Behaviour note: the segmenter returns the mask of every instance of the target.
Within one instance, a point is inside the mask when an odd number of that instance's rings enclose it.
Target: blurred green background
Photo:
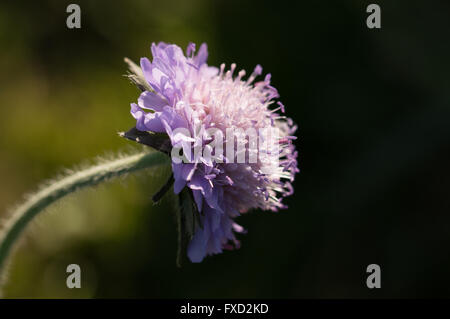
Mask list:
[[[450,291],[450,146],[450,3],[446,1],[376,1],[382,8],[382,29],[370,30],[365,26],[367,1],[245,1],[223,0],[169,1],[77,1],[82,10],[81,29],[68,29],[66,8],[70,1],[3,1],[0,5],[0,178],[0,217],[26,193],[35,190],[41,181],[57,176],[64,167],[73,167],[102,155],[128,151],[135,146],[117,136],[115,132],[131,128],[135,123],[129,113],[129,104],[137,100],[139,91],[122,76],[126,71],[125,56],[137,61],[143,56],[148,56],[151,42],[166,41],[185,47],[189,41],[209,43],[211,65],[234,62],[249,72],[258,63],[273,75],[273,83],[279,90],[288,113],[299,125],[298,140],[301,172],[295,181],[295,195],[288,199],[289,209],[279,213],[253,212],[237,220],[250,231],[243,236],[240,250],[206,258],[202,264],[186,264],[180,269],[175,265],[176,247],[175,196],[169,195],[156,207],[149,199],[170,174],[167,167],[145,174],[111,182],[97,188],[80,192],[55,204],[30,227],[13,257],[4,297],[59,298],[159,297],[208,298],[335,298],[450,297]],[[373,263],[380,264],[382,273],[382,289],[370,290],[366,287],[366,266]],[[78,263],[82,270],[82,289],[66,288],[66,265]]]

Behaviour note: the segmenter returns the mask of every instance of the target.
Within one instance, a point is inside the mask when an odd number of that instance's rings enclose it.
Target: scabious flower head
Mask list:
[[[258,65],[249,77],[245,79],[245,71],[236,72],[236,65],[232,64],[227,71],[223,63],[219,68],[206,65],[208,54],[206,44],[202,44],[195,55],[195,44],[189,44],[185,55],[179,46],[163,43],[151,45],[153,60],[142,58],[140,64],[148,88],[140,95],[137,104],[131,104],[131,113],[136,120],[136,128],[141,131],[165,133],[169,136],[172,146],[183,150],[184,161],[171,161],[174,179],[174,191],[177,195],[186,187],[191,191],[200,216],[202,227],[197,229],[188,246],[187,254],[192,262],[200,262],[207,255],[219,253],[224,249],[231,249],[240,245],[234,233],[244,232],[243,228],[234,222],[234,218],[255,208],[276,211],[285,207],[280,199],[293,193],[292,182],[297,171],[297,153],[292,142],[296,128],[291,119],[284,116],[284,105],[280,102],[274,103],[279,96],[277,90],[270,85],[270,74],[266,75],[262,81],[255,82],[256,78],[262,74],[262,68]],[[211,137],[206,133],[211,127],[224,133],[228,130],[241,132],[253,129],[258,133],[268,128],[276,128],[278,133],[276,138],[269,139],[261,133],[257,137],[264,142],[259,144],[257,152],[275,156],[276,160],[265,161],[258,158],[253,162],[248,160],[252,151],[250,143],[244,140],[245,161],[236,161],[240,151],[223,156],[211,151]],[[234,137],[223,142],[224,149],[231,145],[236,146]],[[202,150],[196,153],[193,149]]]

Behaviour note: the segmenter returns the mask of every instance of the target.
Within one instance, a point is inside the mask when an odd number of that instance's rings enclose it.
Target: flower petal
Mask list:
[[[153,92],[147,91],[146,91],[142,93],[141,94],[138,100],[138,105],[142,108],[153,110],[159,112],[163,110],[164,106],[168,106],[168,102],[157,94]]]

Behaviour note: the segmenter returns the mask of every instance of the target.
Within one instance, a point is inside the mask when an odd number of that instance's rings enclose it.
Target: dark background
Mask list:
[[[219,0],[173,1],[80,1],[82,29],[69,30],[66,26],[68,1],[4,1],[0,5],[0,177],[0,215],[19,201],[26,192],[35,190],[41,181],[56,176],[65,167],[73,167],[95,157],[130,150],[131,143],[119,138],[115,132],[130,128],[135,123],[129,112],[129,104],[136,101],[139,92],[122,76],[125,72],[124,55],[138,62],[141,56],[150,56],[149,44],[160,41],[175,43],[185,48],[189,41],[209,43],[210,65],[235,62],[249,72],[258,63],[270,74],[289,115],[297,122],[301,173],[296,176],[294,197],[286,199],[290,209],[279,213],[253,212],[237,220],[250,231],[242,238],[242,249],[206,258],[202,264],[186,264],[180,269],[175,265],[176,250],[175,195],[167,196],[159,206],[153,206],[150,199],[169,173],[167,168],[109,183],[94,190],[83,191],[56,204],[30,228],[14,256],[5,292],[6,297],[83,298],[99,297],[270,298],[363,298],[448,297],[450,293],[450,180],[450,44],[450,3],[446,1],[376,1],[382,8],[382,29],[367,29],[366,22],[368,1],[241,1]],[[66,265],[78,263],[82,270],[82,289],[66,289]],[[382,289],[369,290],[366,286],[366,267],[373,263],[381,265]]]

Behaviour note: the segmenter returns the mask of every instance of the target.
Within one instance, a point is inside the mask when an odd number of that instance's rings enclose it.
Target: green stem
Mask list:
[[[0,233],[0,274],[4,270],[6,260],[13,246],[31,220],[51,204],[61,198],[79,189],[90,186],[96,185],[111,178],[116,177],[160,164],[167,163],[168,158],[166,154],[156,152],[150,153],[142,153],[128,156],[102,163],[74,173],[64,178],[49,185],[30,197],[27,201],[14,210],[13,213],[6,222],[3,229]]]

